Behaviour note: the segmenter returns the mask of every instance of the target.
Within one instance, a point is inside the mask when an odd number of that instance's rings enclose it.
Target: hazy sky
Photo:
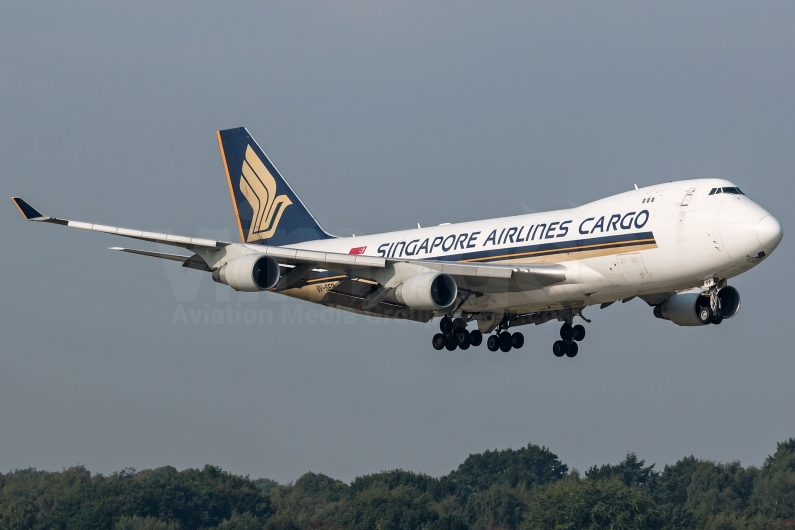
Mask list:
[[[326,229],[342,236],[570,207],[642,185],[695,177],[727,177],[781,220],[786,236],[773,257],[732,282],[743,295],[740,314],[722,325],[688,330],[660,320],[639,300],[584,312],[593,319],[576,360],[552,356],[557,323],[525,328],[524,349],[492,354],[484,347],[437,353],[429,344],[437,325],[374,321],[270,295],[241,297],[204,276],[149,258],[107,251],[110,246],[156,249],[155,245],[23,221],[9,200],[0,211],[0,334],[0,471],[29,466],[53,470],[80,463],[97,472],[171,465],[181,468],[212,463],[234,472],[289,481],[310,470],[343,479],[396,467],[438,475],[449,472],[471,453],[536,443],[547,445],[573,468],[620,461],[628,450],[661,467],[687,455],[759,465],[777,442],[795,435],[795,356],[791,345],[795,209],[795,3],[612,3],[289,1],[274,3],[135,2],[131,5],[2,2],[0,15],[0,196],[20,195],[49,215],[119,226],[236,239],[236,226],[214,131],[245,125]],[[226,309],[242,314],[240,324],[187,323],[178,316]]]

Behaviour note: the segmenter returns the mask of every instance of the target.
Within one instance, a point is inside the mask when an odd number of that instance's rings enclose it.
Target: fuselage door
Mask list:
[[[617,266],[630,286],[636,287],[641,285],[650,281],[650,275],[646,269],[641,255],[638,251],[631,253],[625,253],[617,255]]]
[[[689,204],[692,197],[695,191],[695,188],[692,188],[688,189],[686,194],[681,204],[681,206],[686,206]]]

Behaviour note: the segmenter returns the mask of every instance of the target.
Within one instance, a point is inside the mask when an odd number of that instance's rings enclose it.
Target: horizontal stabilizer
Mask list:
[[[176,261],[184,262],[191,258],[188,256],[180,255],[133,249],[118,247],[111,247],[108,249],[112,250],[135,254],[171,260]]]
[[[196,254],[189,256],[141,250],[137,249],[131,249],[119,247],[110,247],[110,250],[114,250],[129,253],[153,257],[176,261],[183,262],[183,267],[191,268],[203,271],[209,271],[211,270],[203,258]]]

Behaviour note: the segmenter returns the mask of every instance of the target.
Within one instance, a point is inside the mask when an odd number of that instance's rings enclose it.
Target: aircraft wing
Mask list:
[[[283,266],[320,269],[345,273],[346,275],[375,280],[379,270],[396,263],[407,263],[452,275],[461,288],[482,292],[513,291],[536,289],[562,282],[566,279],[566,268],[558,264],[503,265],[483,263],[474,264],[458,262],[426,260],[396,260],[373,256],[357,255],[261,245],[244,245],[248,252],[256,252],[272,257]],[[26,220],[54,224],[179,247],[195,252],[194,256],[189,256],[115,247],[111,249],[131,253],[184,262],[184,266],[204,270],[211,270],[206,259],[208,254],[226,247],[241,245],[228,242],[151,232],[69,220],[46,216],[20,198],[13,196],[12,200]]]
[[[461,262],[416,260],[410,262],[451,275],[461,287],[487,292],[493,292],[502,290],[506,292],[537,289],[566,281],[566,267],[560,264],[548,263],[504,265],[479,263],[475,264]]]
[[[12,200],[26,220],[61,225],[73,228],[112,234],[135,239],[185,248],[190,250],[201,249],[219,249],[231,243],[197,238],[150,232],[75,221],[45,216],[21,198],[12,196]]]
[[[283,265],[311,265],[333,271],[338,271],[356,277],[377,280],[379,270],[396,263],[408,263],[451,275],[462,288],[482,292],[515,291],[535,289],[566,281],[566,268],[558,264],[529,264],[518,266],[511,266],[491,264],[474,264],[458,262],[422,260],[394,260],[380,257],[294,249],[256,245],[251,245],[250,249],[272,257]]]

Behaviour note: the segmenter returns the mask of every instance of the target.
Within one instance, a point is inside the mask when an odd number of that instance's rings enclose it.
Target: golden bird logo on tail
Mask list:
[[[247,146],[245,158],[242,165],[242,172],[239,184],[240,189],[252,208],[253,214],[246,242],[271,238],[275,233],[281,217],[284,211],[293,202],[285,195],[276,196],[277,186],[274,178],[250,146]]]

